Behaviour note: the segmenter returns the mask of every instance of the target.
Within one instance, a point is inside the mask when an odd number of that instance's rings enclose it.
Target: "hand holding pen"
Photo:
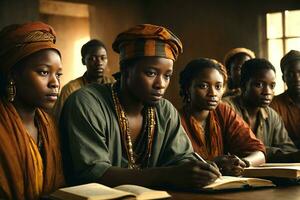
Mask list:
[[[213,172],[220,178],[222,175],[219,170],[219,169],[215,163],[213,163],[211,164],[206,162],[198,153],[194,152],[193,151],[193,156],[199,161],[200,161],[204,163],[208,166],[208,170],[209,169]]]
[[[222,174],[227,175],[236,176],[240,176],[244,170],[245,167],[247,167],[247,164],[241,159],[235,155],[228,153],[228,155],[223,155],[215,158],[214,160],[220,169],[222,173]]]

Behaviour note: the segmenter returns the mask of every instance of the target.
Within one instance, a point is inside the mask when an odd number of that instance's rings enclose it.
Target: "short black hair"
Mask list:
[[[185,67],[180,73],[179,81],[180,87],[180,96],[183,97],[183,101],[186,102],[189,95],[188,92],[188,88],[190,87],[193,80],[203,69],[209,68],[213,68],[219,71],[222,75],[224,79],[224,84],[226,84],[227,80],[227,75],[226,68],[219,62],[213,59],[205,58],[199,58],[189,62]]]
[[[280,62],[280,64],[281,70],[283,74],[285,73],[285,69],[290,67],[295,61],[300,61],[300,51],[294,50],[292,50],[287,53],[287,54],[283,56]]]
[[[275,67],[267,60],[262,58],[254,58],[256,59],[251,59],[247,61],[242,65],[241,72],[241,79],[240,84],[242,88],[246,88],[245,87],[248,81],[260,71],[263,70],[272,70],[276,73]]]
[[[82,58],[86,58],[84,57],[89,53],[91,49],[97,48],[101,48],[101,47],[105,49],[107,52],[107,50],[103,42],[99,40],[95,39],[93,39],[89,41],[82,46],[81,50],[81,54]]]

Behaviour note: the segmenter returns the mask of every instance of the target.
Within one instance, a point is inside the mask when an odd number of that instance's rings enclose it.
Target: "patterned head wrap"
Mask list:
[[[52,27],[44,23],[40,22],[32,22],[24,24],[16,24],[8,26],[4,28],[0,31],[0,58],[1,62],[0,69],[4,73],[9,71],[12,67],[22,59],[40,50],[45,49],[54,49],[59,52],[55,43],[56,39],[56,35]]]
[[[255,53],[252,51],[246,48],[235,48],[233,49],[232,49],[225,55],[224,60],[224,64],[228,69],[228,66],[230,59],[234,56],[238,54],[243,53],[249,56],[251,59],[255,58]]]
[[[284,69],[286,66],[287,68],[289,64],[294,61],[299,60],[300,60],[300,52],[295,50],[293,50],[289,51],[285,56],[284,55],[280,62],[280,65],[282,73],[284,73]]]
[[[120,62],[131,59],[132,58],[148,56],[155,56],[168,58],[174,61],[176,60],[179,54],[183,52],[182,48],[182,44],[180,40],[170,31],[164,27],[148,24],[142,24],[134,27],[126,31],[119,34],[115,40],[112,46],[114,51],[120,54]]]

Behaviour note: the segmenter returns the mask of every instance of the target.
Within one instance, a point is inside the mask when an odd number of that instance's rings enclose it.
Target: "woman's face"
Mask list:
[[[163,96],[169,84],[173,71],[173,61],[170,59],[159,57],[144,57],[146,58],[139,59],[136,63],[129,67],[128,72],[126,83],[130,93],[131,93],[132,97],[144,104],[148,104],[152,105],[157,103]]]
[[[24,108],[33,109],[38,108],[51,109],[57,99],[60,86],[60,77],[62,74],[62,68],[61,59],[58,53],[54,50],[46,49],[33,54],[24,60],[13,75],[15,79],[16,85],[16,93],[15,102],[24,107]]]
[[[193,79],[190,87],[189,90],[191,97],[191,103],[192,109],[199,111],[206,110],[212,110],[216,108],[222,97],[224,90],[224,78],[220,72],[216,69],[212,68],[204,68],[203,70],[199,72],[197,76]]]
[[[265,70],[260,70],[252,77],[249,80],[246,84],[245,89],[243,89],[243,95],[247,104],[253,107],[264,107],[268,106],[271,102],[274,96],[274,90],[276,82],[275,81],[275,73],[273,70],[269,69],[263,69]]]

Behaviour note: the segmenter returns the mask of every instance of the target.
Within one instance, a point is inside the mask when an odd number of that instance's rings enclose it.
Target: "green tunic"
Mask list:
[[[128,164],[127,156],[122,149],[122,143],[120,130],[116,114],[114,108],[110,85],[92,84],[75,92],[68,98],[62,112],[60,122],[60,126],[63,142],[62,146],[63,150],[65,170],[67,178],[72,182],[88,182],[97,181],[109,167],[114,166],[127,168]],[[177,111],[171,103],[165,99],[161,99],[156,106],[156,130],[153,142],[152,154],[147,167],[157,167],[175,165],[188,159],[193,159],[192,154],[192,147],[190,142],[180,123],[180,119]]]
[[[257,122],[258,126],[257,129],[253,131],[256,135],[256,137],[262,141],[266,147],[266,156],[267,162],[282,162],[276,158],[280,154],[286,154],[298,151],[294,144],[291,140],[280,116],[276,112],[276,111],[269,107],[265,107],[260,109],[257,119],[259,121]],[[233,97],[228,97],[222,100],[226,101],[249,125],[249,115],[242,101],[241,96],[237,96]]]

